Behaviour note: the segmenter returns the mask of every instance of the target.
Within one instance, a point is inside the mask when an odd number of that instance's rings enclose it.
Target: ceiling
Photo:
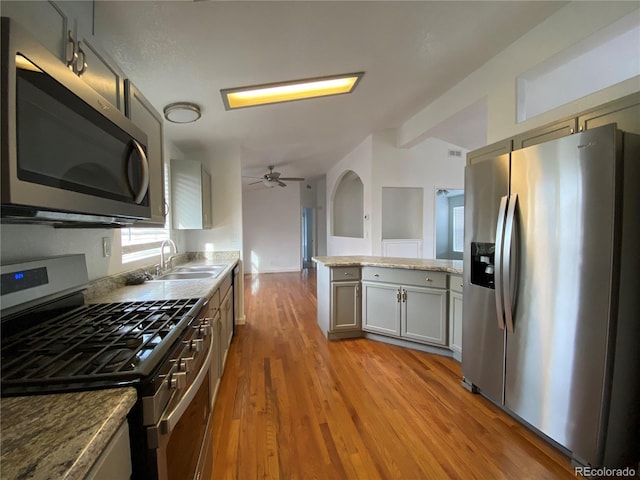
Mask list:
[[[166,124],[166,136],[184,152],[215,150],[225,145],[241,145],[243,175],[261,176],[272,163],[285,176],[313,177],[324,173],[369,134],[398,126],[562,6],[565,2],[411,1],[319,1],[248,2],[242,1],[97,1],[95,29],[106,50],[160,112],[167,104],[179,101],[197,102],[202,108],[202,118],[196,123],[182,125]],[[220,89],[362,71],[366,73],[353,94],[228,111],[224,110]],[[486,105],[478,104],[433,130],[432,135],[469,149],[477,147],[485,137]]]

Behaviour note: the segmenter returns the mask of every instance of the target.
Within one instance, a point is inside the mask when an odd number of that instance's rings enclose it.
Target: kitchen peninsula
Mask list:
[[[462,261],[364,256],[319,256],[312,259],[317,265],[317,284],[318,324],[325,336],[330,340],[363,337],[461,359],[462,279]]]

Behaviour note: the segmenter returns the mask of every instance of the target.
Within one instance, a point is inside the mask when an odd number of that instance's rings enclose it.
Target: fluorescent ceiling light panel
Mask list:
[[[276,103],[327,96],[351,93],[354,89],[364,74],[364,72],[325,77],[245,87],[225,89],[221,90],[221,94],[226,110]]]

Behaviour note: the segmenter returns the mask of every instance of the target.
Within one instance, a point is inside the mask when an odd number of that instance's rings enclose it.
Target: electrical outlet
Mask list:
[[[111,238],[109,237],[102,237],[102,243],[103,257],[107,258],[111,256]]]

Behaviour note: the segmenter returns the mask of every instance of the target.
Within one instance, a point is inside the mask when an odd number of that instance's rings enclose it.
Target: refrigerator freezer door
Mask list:
[[[505,331],[499,328],[494,289],[471,282],[472,242],[481,244],[492,249],[496,241],[496,224],[501,198],[508,194],[509,174],[509,155],[504,155],[465,167],[465,233],[464,256],[463,339],[462,372],[466,382],[474,385],[486,395],[501,404],[503,397],[504,351]],[[491,262],[485,266],[492,272],[495,267]],[[485,249],[484,254],[490,257]]]
[[[575,456],[593,464],[597,461],[606,379],[606,358],[610,329],[614,240],[617,156],[615,152],[616,136],[615,124],[512,152],[511,191],[519,196],[516,217],[519,257],[518,292],[513,309],[514,331],[507,334],[505,393],[505,406],[530,424],[573,452]]]

